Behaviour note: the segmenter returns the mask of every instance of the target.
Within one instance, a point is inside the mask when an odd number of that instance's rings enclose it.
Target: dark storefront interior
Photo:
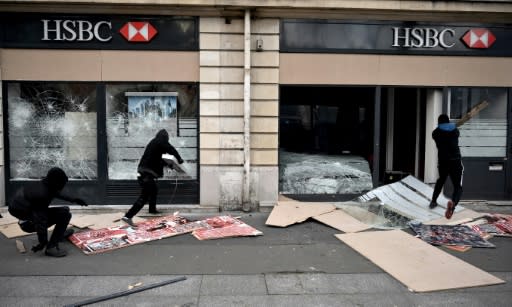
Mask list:
[[[280,90],[280,134],[279,143],[280,153],[280,193],[293,195],[300,194],[304,197],[348,199],[365,191],[371,189],[371,170],[373,159],[373,144],[374,88],[356,87],[290,86],[282,86]],[[333,186],[333,180],[338,180],[338,184]]]

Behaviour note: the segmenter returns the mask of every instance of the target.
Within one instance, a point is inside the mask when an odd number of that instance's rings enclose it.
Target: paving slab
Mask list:
[[[200,294],[201,296],[224,295],[222,296],[237,295],[267,295],[267,290],[264,276],[260,274],[258,275],[205,275],[202,280]]]

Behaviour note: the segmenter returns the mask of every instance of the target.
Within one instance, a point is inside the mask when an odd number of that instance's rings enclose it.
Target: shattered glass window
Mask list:
[[[176,149],[184,160],[183,168],[188,172],[184,174],[178,173],[168,168],[164,169],[164,179],[197,179],[197,135],[198,125],[197,86],[180,84],[113,84],[106,87],[107,116],[108,174],[109,179],[118,180],[137,179],[137,166],[146,146],[155,136],[159,130],[166,129],[170,137],[169,141]]]
[[[96,85],[83,83],[59,83],[23,82],[23,83],[8,83],[8,125],[10,172],[10,177],[15,180],[38,179],[45,176],[50,167],[59,167],[63,169],[70,179],[97,179],[97,147]]]

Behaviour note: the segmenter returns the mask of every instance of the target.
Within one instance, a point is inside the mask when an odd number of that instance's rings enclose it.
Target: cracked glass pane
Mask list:
[[[57,83],[26,82],[8,84],[8,118],[10,177],[15,180],[37,179],[45,176],[50,167],[61,167],[71,179],[97,179],[96,100],[96,88],[95,84],[73,83]]]
[[[183,167],[187,170],[187,174],[177,173],[168,168],[164,169],[164,179],[197,179],[197,132],[198,128],[197,87],[192,85],[162,84],[116,84],[106,86],[107,116],[108,170],[109,179],[119,180],[136,179],[137,175],[137,166],[146,146],[160,129],[166,129],[170,137],[169,141],[177,150],[185,161]]]

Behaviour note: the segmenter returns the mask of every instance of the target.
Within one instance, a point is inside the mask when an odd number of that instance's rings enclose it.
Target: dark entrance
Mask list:
[[[413,175],[421,180],[424,178],[425,138],[426,90],[417,88],[383,88],[382,94],[381,123],[381,149],[380,156],[381,160],[379,174],[383,184],[388,183],[398,180],[407,175]]]
[[[304,199],[349,199],[372,188],[372,182],[374,101],[375,89],[360,87],[293,86],[281,86],[280,91],[280,150],[279,155],[280,177],[280,193],[300,197]]]

